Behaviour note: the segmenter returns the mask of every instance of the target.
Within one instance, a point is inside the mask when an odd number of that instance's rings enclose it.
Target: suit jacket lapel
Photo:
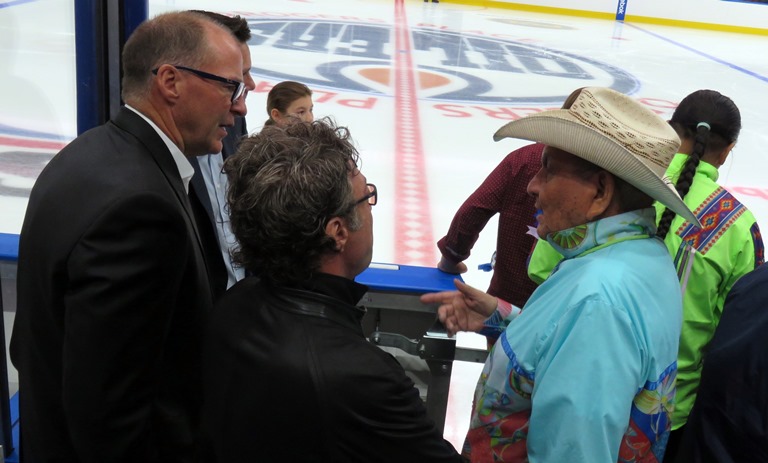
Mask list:
[[[171,186],[184,211],[193,229],[200,253],[207,268],[208,264],[204,256],[202,242],[183,182],[181,178],[176,164],[168,148],[162,139],[152,127],[140,116],[127,108],[122,107],[112,122],[118,127],[125,131],[134,135],[152,157]]]

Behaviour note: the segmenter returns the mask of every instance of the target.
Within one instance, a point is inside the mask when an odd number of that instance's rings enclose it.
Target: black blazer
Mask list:
[[[219,298],[227,288],[228,275],[218,240],[214,213],[202,174],[200,170],[198,158],[194,157],[189,159],[195,171],[194,175],[190,183],[189,197],[195,216],[209,267],[210,278],[215,300]],[[235,117],[235,123],[233,127],[227,127],[227,135],[222,141],[223,145],[222,154],[224,159],[235,153],[240,139],[248,134],[244,117]]]
[[[113,121],[82,134],[56,155],[41,173],[32,190],[20,237],[17,288],[17,310],[10,349],[12,361],[19,371],[22,460],[28,462],[190,462],[193,458],[201,398],[200,338],[203,315],[212,309],[212,297],[199,238],[178,169],[162,139],[141,117],[124,107]]]

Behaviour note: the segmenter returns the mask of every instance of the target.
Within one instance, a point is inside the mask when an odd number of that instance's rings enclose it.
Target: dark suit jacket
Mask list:
[[[140,117],[124,107],[113,121],[83,134],[56,155],[41,173],[31,193],[19,243],[17,311],[11,345],[11,358],[19,372],[22,457],[25,462],[192,462],[201,396],[200,334],[203,315],[212,308],[212,297],[200,243],[179,172],[161,137]]]
[[[189,159],[195,171],[194,175],[190,183],[189,197],[195,216],[209,267],[211,283],[214,293],[214,299],[218,299],[227,288],[228,277],[217,235],[217,230],[213,210],[203,177],[200,170],[198,159],[194,157]],[[235,126],[227,128],[227,135],[222,141],[223,145],[222,154],[224,159],[235,153],[240,139],[247,134],[246,122],[244,117],[235,117]]]

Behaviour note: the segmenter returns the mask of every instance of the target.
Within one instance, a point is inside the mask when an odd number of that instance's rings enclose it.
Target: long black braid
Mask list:
[[[682,140],[690,139],[694,140],[693,150],[686,161],[675,186],[681,198],[685,198],[693,182],[694,175],[701,159],[708,152],[720,151],[737,140],[741,127],[740,112],[731,99],[714,90],[699,90],[689,95],[683,99],[675,111],[669,123],[675,129]],[[657,236],[664,239],[668,233],[676,213],[666,207],[657,229]]]

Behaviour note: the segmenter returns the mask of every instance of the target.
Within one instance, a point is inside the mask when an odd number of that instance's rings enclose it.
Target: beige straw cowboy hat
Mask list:
[[[665,171],[680,146],[680,139],[667,122],[628,96],[607,88],[587,87],[582,90],[570,108],[544,111],[510,122],[499,129],[494,135],[495,142],[508,137],[524,139],[555,147],[582,158],[616,175],[663,204],[694,225],[700,227],[699,221],[681,199],[674,186],[665,176]]]

